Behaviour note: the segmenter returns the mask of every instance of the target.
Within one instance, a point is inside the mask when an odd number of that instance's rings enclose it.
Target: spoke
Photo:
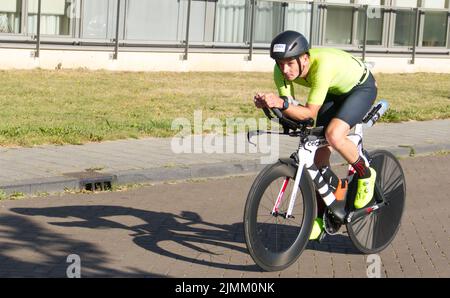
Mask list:
[[[274,209],[270,209],[261,203],[260,206],[261,207],[266,210],[270,213],[272,213],[272,210]]]
[[[380,219],[377,213],[373,213],[374,221],[373,230],[373,234],[372,247],[378,247],[378,238],[380,234],[379,233],[379,228],[380,230],[379,223]]]
[[[381,185],[384,185],[389,182],[390,179],[389,179],[392,173],[389,170],[389,160],[386,155],[383,155],[383,166],[380,168],[383,172],[383,176],[382,174],[383,180],[383,184]],[[384,188],[383,186],[383,190],[384,192]]]
[[[356,228],[354,231],[356,235],[359,235],[361,231],[365,226],[367,224],[366,217],[362,217],[358,219],[357,219],[352,226],[352,228]]]
[[[389,193],[388,200],[391,204],[395,204],[396,205],[403,202],[403,199],[399,199],[401,198],[404,198],[404,190],[403,185],[399,185]],[[396,198],[400,198],[398,199],[394,199]]]
[[[295,224],[295,227],[298,227],[300,224],[300,222],[297,222],[291,219],[287,219],[285,220],[289,223],[291,223]]]
[[[366,242],[366,247],[368,247],[369,240],[371,239],[372,235],[373,223],[373,219],[372,215],[367,216],[371,218],[369,218],[369,223],[368,228],[366,234],[366,239],[365,244]]]
[[[277,186],[279,185],[277,184],[279,183],[275,182],[279,180],[277,179],[275,180],[271,183],[269,187],[271,192],[271,195],[273,199],[273,205],[277,204],[276,203],[276,200],[278,196],[279,191],[280,191],[282,186],[278,189],[278,193],[276,194],[274,194],[273,189],[274,185]]]
[[[262,225],[267,223],[267,222],[271,220],[271,218],[267,219],[266,221],[258,223],[258,225]],[[276,222],[276,218],[275,217],[274,222]]]
[[[267,202],[267,201],[273,206],[275,205],[276,199],[274,200],[272,196],[269,194],[267,188],[266,190],[262,196],[261,201]]]
[[[389,159],[385,159],[385,161],[382,169],[384,174],[385,180],[385,181],[388,180],[388,182],[394,173],[395,175],[395,171],[397,168],[397,164],[393,161]]]
[[[277,249],[278,247],[278,236],[277,238],[278,232],[278,219],[276,218],[275,233],[275,250],[279,250]]]
[[[382,186],[383,190],[383,192],[385,196],[392,192],[396,187],[398,185],[402,185],[402,178],[403,177],[399,176],[398,177],[392,180],[392,182],[390,182],[390,184]]]

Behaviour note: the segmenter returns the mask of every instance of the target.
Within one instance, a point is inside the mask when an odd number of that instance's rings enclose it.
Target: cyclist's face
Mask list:
[[[286,80],[292,81],[292,80],[296,79],[299,75],[300,69],[296,59],[294,58],[289,58],[285,59],[279,60],[277,62],[280,69]]]

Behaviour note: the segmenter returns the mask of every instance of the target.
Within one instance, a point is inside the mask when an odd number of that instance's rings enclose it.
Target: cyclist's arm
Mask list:
[[[312,80],[311,87],[308,97],[307,102],[305,107],[301,107],[291,106],[283,112],[286,116],[295,120],[304,120],[310,118],[316,118],[321,107],[327,95],[332,79],[332,72],[327,68],[325,63],[325,67],[321,67],[311,74],[310,80]]]
[[[311,118],[316,119],[319,111],[326,97],[328,89],[328,85],[326,84],[320,85],[313,84],[310,91],[307,102],[305,106],[296,106],[290,105],[289,108],[284,111],[283,110],[283,114],[288,117],[295,120],[303,120]]]
[[[287,109],[282,112],[285,116],[294,120],[305,120],[311,118],[315,119],[317,116],[318,112],[320,109],[321,105],[311,104],[307,103],[306,106],[300,106],[290,105],[288,109]]]
[[[285,80],[280,70],[277,65],[275,65],[274,72],[274,79],[278,92],[279,96],[283,96],[289,98],[287,99],[294,104],[290,104],[289,108],[283,111],[283,114],[288,117],[295,120],[303,120],[311,118],[316,118],[318,112],[322,104],[310,103],[312,89],[311,91],[306,106],[300,106],[294,98],[294,90],[293,83]],[[325,86],[327,91],[327,86]],[[325,92],[325,97],[326,95],[326,90]]]
[[[288,117],[295,120],[303,120],[311,118],[316,119],[319,111],[326,97],[328,89],[327,83],[322,86],[316,86],[313,84],[310,91],[307,102],[305,106],[296,106],[290,105],[289,108],[284,111],[283,110],[283,114]]]

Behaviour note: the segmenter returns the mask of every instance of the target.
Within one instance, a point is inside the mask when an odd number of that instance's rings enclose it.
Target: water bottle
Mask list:
[[[387,110],[389,106],[389,103],[385,100],[380,100],[379,102],[375,104],[371,110],[362,121],[365,122],[365,127],[370,127],[374,125],[376,121],[378,121],[383,115]]]

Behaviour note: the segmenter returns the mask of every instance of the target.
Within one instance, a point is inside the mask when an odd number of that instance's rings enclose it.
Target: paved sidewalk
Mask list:
[[[261,146],[264,142],[259,142],[259,147],[253,147],[246,142],[245,135],[240,134],[230,137],[213,138],[209,136],[190,138],[186,138],[184,143],[192,153],[175,153],[171,138],[151,138],[102,142],[83,145],[53,146],[42,146],[31,148],[0,148],[0,189],[7,193],[18,192],[28,193],[49,192],[60,192],[66,189],[79,189],[84,186],[83,181],[91,181],[95,178],[120,184],[209,177],[257,172],[264,166],[260,159],[269,157],[268,146]],[[411,122],[391,124],[380,123],[365,131],[365,147],[369,150],[382,148],[390,151],[399,156],[407,156],[413,153],[417,154],[434,152],[443,150],[450,151],[450,119],[419,122]],[[296,148],[299,139],[281,136],[279,148],[280,156],[289,156]],[[342,161],[339,156],[335,155],[332,160],[335,164]],[[201,144],[213,144],[213,149],[204,147],[203,151]],[[175,141],[175,150],[179,147]],[[198,149],[204,153],[195,153]]]

